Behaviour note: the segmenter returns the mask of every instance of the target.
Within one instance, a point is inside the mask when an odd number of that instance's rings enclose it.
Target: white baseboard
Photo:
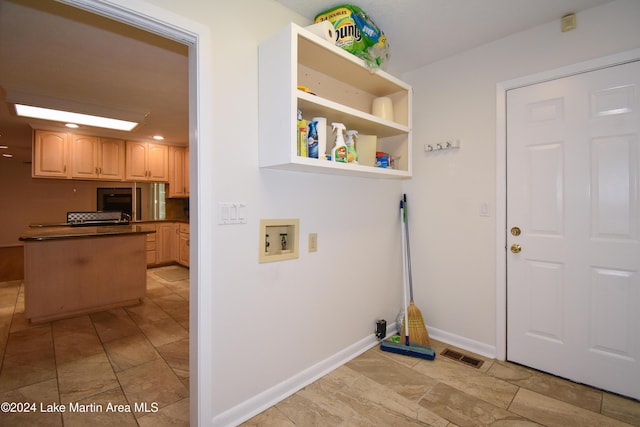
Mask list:
[[[473,340],[451,333],[428,326],[429,336],[434,339],[453,346],[490,358],[496,358],[496,347],[491,345]]]
[[[211,425],[215,427],[228,427],[235,426],[251,418],[279,402],[334,370],[378,344],[374,335],[370,335],[326,359],[265,391],[218,415],[212,419]],[[495,358],[496,352],[495,346],[489,345],[435,328],[427,327],[430,337],[441,342],[490,358]],[[388,336],[394,335],[397,330],[395,322],[387,325]]]
[[[217,427],[235,426],[251,418],[279,402],[334,370],[373,347],[378,343],[374,335],[369,336],[355,343],[322,361],[265,391],[214,417],[211,425]]]
[[[496,358],[496,347],[441,330],[427,325],[427,328],[430,338],[459,348],[465,350],[490,358]],[[396,322],[388,326],[388,331],[397,331]]]

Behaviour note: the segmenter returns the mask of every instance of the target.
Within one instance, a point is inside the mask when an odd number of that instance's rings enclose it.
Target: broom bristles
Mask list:
[[[418,307],[412,302],[410,302],[407,311],[409,327],[409,337],[410,343],[413,343],[425,346],[430,346],[430,340],[422,314]],[[404,334],[406,330],[405,327],[405,321],[403,318],[402,333]]]

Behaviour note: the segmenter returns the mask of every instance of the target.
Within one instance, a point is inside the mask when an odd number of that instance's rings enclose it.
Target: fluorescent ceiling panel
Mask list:
[[[38,107],[30,106],[19,104],[15,104],[16,113],[20,116],[68,123],[73,123],[90,126],[126,131],[132,131],[139,123],[128,121],[115,119],[96,116]]]

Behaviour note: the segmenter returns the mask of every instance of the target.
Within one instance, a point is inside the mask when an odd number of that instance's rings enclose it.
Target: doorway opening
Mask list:
[[[210,115],[211,106],[208,101],[197,96],[210,87],[211,70],[207,55],[209,50],[208,30],[200,24],[182,18],[176,23],[177,15],[161,9],[150,9],[133,5],[122,6],[112,3],[103,3],[98,0],[61,0],[62,3],[150,32],[186,45],[188,49],[189,113],[189,176],[191,192],[190,205],[190,275],[189,365],[190,375],[190,424],[199,425],[204,416],[200,413],[206,409],[200,406],[201,394],[206,394],[210,391],[205,370],[201,369],[199,353],[201,348],[199,321],[201,313],[198,301],[202,298],[200,286],[203,270],[210,269],[211,265],[201,267],[200,259],[202,255],[199,234],[201,229],[200,218],[207,216],[202,211],[211,212],[212,208],[197,198],[201,172],[198,162],[204,149],[199,142],[212,139],[211,122],[198,120],[202,114]],[[212,177],[208,176],[207,181],[212,183]]]

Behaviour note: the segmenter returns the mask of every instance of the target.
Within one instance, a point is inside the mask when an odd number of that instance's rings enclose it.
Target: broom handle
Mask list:
[[[403,202],[401,199],[400,205],[401,223],[400,221],[401,229],[402,240],[403,270],[403,302],[405,309],[404,318],[405,316],[404,326],[405,324],[405,343],[408,347],[410,344],[408,318],[407,286],[407,280],[406,257],[406,233],[403,222],[404,222],[404,213]]]
[[[408,215],[407,204],[407,198],[405,193],[404,196],[404,204],[403,206],[404,210],[404,214],[403,219],[404,221],[406,245],[407,261],[408,280],[410,293],[410,301],[413,302],[414,300],[413,294],[412,277],[411,264],[410,245],[408,224],[408,220],[407,215]]]

